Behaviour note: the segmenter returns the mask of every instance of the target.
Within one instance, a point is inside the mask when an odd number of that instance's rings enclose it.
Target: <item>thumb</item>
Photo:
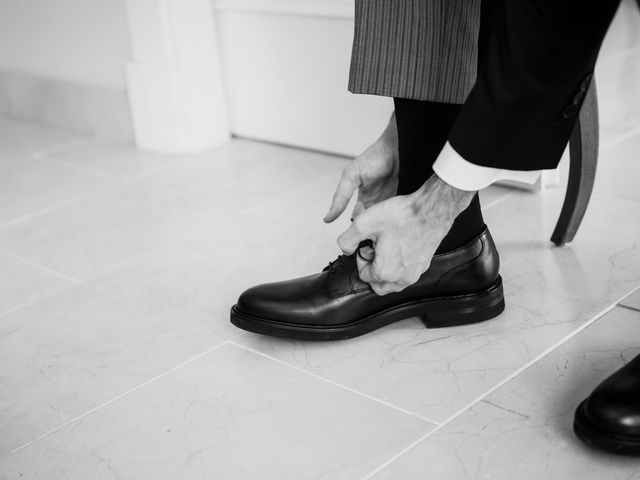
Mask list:
[[[350,255],[356,251],[361,241],[368,239],[369,233],[368,231],[362,228],[362,223],[356,219],[351,224],[349,228],[340,235],[337,240],[338,245],[345,254]]]
[[[360,182],[356,170],[355,163],[351,163],[344,169],[333,197],[332,203],[327,213],[324,218],[324,222],[330,223],[340,216],[347,206],[353,194],[360,185]]]

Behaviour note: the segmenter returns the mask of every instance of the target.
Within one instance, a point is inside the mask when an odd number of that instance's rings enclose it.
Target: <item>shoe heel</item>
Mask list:
[[[427,328],[439,328],[477,323],[494,318],[504,311],[505,305],[501,277],[499,276],[494,285],[484,291],[445,299],[430,304],[426,313],[417,315]]]

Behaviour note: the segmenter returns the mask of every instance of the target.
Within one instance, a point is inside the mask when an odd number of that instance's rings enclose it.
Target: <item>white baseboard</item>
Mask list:
[[[353,0],[325,0],[321,1],[313,0],[213,0],[214,9],[220,11],[250,12],[323,17],[346,18],[352,19],[354,16],[354,4]]]
[[[42,78],[23,73],[0,70],[0,112],[13,117],[77,131],[91,133],[101,137],[127,142],[133,142],[133,131],[126,92],[99,87],[88,86],[65,81]]]

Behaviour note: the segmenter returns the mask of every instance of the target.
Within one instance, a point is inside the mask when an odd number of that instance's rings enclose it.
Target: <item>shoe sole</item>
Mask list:
[[[231,309],[231,323],[240,328],[254,333],[299,340],[318,340],[323,341],[347,339],[359,336],[406,318],[419,317],[427,328],[439,328],[472,324],[492,319],[502,313],[505,307],[502,280],[499,275],[497,281],[486,290],[470,294],[433,298],[409,302],[390,308],[350,323],[334,326],[319,326],[294,324],[270,320],[249,315],[239,310],[235,304]]]
[[[584,411],[587,400],[585,399],[578,407],[575,412],[574,429],[576,436],[586,444],[591,447],[622,455],[640,456],[640,437],[616,434],[600,428],[589,421]]]

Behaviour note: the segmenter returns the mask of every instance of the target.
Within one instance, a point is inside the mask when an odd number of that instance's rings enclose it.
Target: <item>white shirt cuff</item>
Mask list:
[[[508,170],[477,165],[467,161],[459,154],[455,151],[448,141],[444,147],[433,166],[434,172],[444,181],[448,184],[460,190],[469,191],[475,191],[480,190],[495,182],[503,180],[510,180],[522,182],[529,184],[534,184],[541,174],[541,170],[533,171],[526,171]]]

